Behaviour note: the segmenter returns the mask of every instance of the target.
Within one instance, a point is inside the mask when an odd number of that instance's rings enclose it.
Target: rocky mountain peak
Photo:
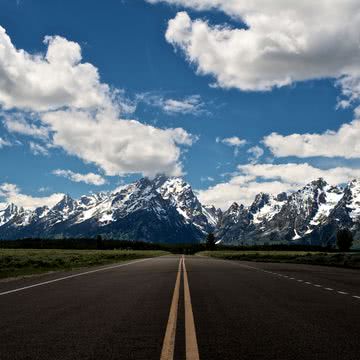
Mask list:
[[[122,186],[111,192],[85,195],[76,201],[66,194],[52,209],[45,206],[33,210],[25,210],[13,204],[3,205],[0,211],[0,238],[13,238],[37,236],[51,237],[60,236],[93,236],[100,234],[110,237],[154,241],[202,241],[207,233],[214,230],[218,239],[224,244],[275,242],[298,242],[305,241],[316,244],[334,240],[334,234],[339,226],[346,226],[360,233],[360,182],[356,180],[349,183],[344,189],[330,185],[322,178],[315,180],[288,196],[285,192],[275,196],[265,193],[258,194],[251,205],[247,207],[234,202],[227,211],[223,212],[213,206],[206,206],[201,203],[189,184],[182,178],[159,175],[153,178],[143,178],[133,183]]]
[[[267,193],[260,193],[258,194],[257,194],[254,201],[251,205],[250,207],[250,211],[251,213],[255,213],[259,211],[261,209],[267,204],[269,203],[271,195]]]
[[[6,223],[12,219],[13,217],[17,215],[19,210],[17,206],[15,204],[11,203],[4,205],[3,209],[0,209],[0,226]]]
[[[227,211],[230,213],[239,212],[237,211],[241,208],[239,207],[244,205],[239,205],[237,202],[233,202],[232,204]]]
[[[306,186],[310,186],[309,185],[315,188],[323,189],[329,184],[324,180],[325,179],[321,177],[313,181],[308,185]]]
[[[288,198],[288,194],[285,192],[281,192],[283,193],[279,193],[276,197],[276,200],[280,202],[286,201]]]
[[[34,210],[34,214],[38,217],[41,217],[42,216],[49,211],[49,207],[47,206],[41,206],[43,207],[39,207]]]
[[[59,211],[63,211],[68,210],[66,211],[71,211],[73,210],[75,206],[75,202],[74,199],[72,199],[70,195],[66,194],[65,194],[61,200],[53,207],[53,210]]]
[[[3,211],[5,216],[9,216],[14,214],[18,212],[19,210],[18,206],[13,203],[11,203],[7,204],[7,205]]]

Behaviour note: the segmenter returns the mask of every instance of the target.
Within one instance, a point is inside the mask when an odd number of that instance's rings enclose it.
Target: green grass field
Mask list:
[[[296,263],[333,266],[337,266],[353,268],[360,268],[360,253],[337,253],[315,252],[287,251],[229,251],[226,250],[222,251],[206,251],[198,253],[196,255],[208,256],[221,259],[232,260],[257,261],[262,262],[273,262]]]
[[[146,258],[159,256],[167,254],[165,251],[141,250],[59,250],[25,249],[0,249],[0,278],[12,277],[24,275],[36,274],[50,271],[69,270],[77,268],[103,265],[125,261],[136,259]]]

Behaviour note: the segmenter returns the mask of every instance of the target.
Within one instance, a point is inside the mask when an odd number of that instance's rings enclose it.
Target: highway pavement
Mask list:
[[[163,256],[85,270],[50,274],[23,279],[0,282],[0,359],[56,359],[184,359],[188,360],[207,359],[272,359],[276,360],[307,359],[360,359],[360,271],[318,266],[227,261],[195,256]]]

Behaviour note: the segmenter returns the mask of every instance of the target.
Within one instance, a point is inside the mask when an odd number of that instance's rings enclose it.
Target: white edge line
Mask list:
[[[155,259],[153,258],[144,258],[146,259],[136,260],[128,263],[111,266],[104,268],[88,271],[63,277],[43,282],[23,287],[3,292],[0,293],[0,297],[1,296],[21,291],[36,287],[45,285],[56,282],[62,281],[68,279],[77,277],[89,274],[98,272],[112,269],[122,267],[133,264],[152,259]]]
[[[322,285],[318,284],[313,284],[313,283],[302,280],[297,280],[296,278],[288,276],[289,275],[284,275],[276,273],[266,270],[259,268],[253,267],[243,264],[236,264],[238,265],[242,266],[240,267],[248,268],[260,271],[266,273],[270,274],[277,275],[281,276],[290,280],[295,280],[301,283],[311,285],[318,288],[323,288],[326,290],[330,291],[334,291],[334,289],[332,288],[326,288]],[[344,295],[349,295],[349,293],[340,291],[335,291],[338,293]],[[360,296],[352,295],[353,298],[360,299]],[[219,260],[227,263],[231,261],[229,260]]]

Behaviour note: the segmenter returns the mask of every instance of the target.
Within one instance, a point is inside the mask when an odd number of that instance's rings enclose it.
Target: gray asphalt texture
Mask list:
[[[360,271],[319,266],[226,261],[187,255],[186,260],[200,359],[272,359],[276,360],[307,359],[360,359],[360,299],[353,296],[360,296]],[[0,296],[0,360],[15,359],[159,359],[179,263],[179,256],[168,256],[146,260],[123,267],[107,270]],[[181,285],[175,352],[175,359],[185,359],[184,320],[183,298]],[[37,277],[0,283],[0,292],[60,277],[65,274],[51,274]]]

